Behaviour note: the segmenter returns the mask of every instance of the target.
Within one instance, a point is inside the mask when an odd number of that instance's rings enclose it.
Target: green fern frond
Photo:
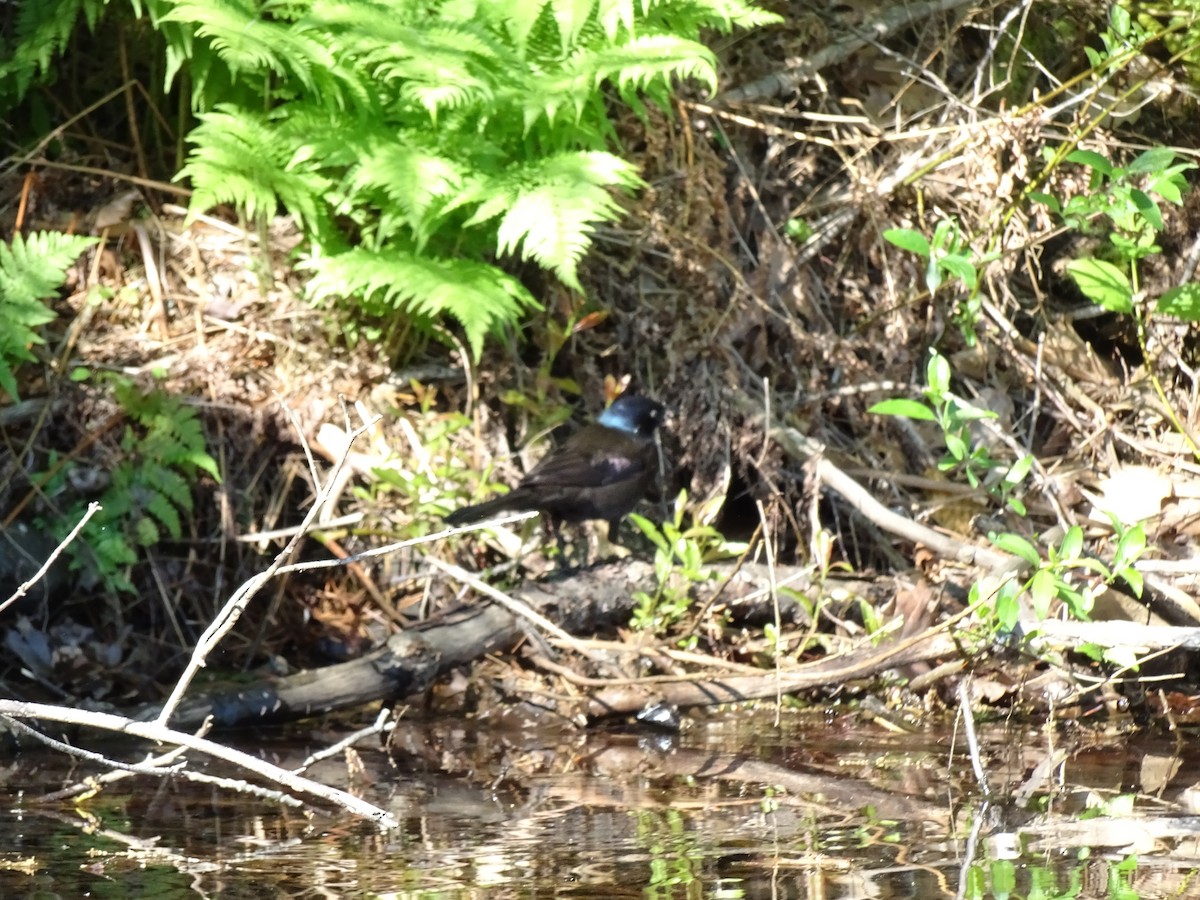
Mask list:
[[[148,547],[156,545],[160,540],[161,535],[158,527],[155,523],[153,519],[148,516],[142,516],[136,522],[134,526],[134,536],[138,544],[144,547]]]
[[[558,28],[560,35],[561,46],[564,52],[575,46],[580,34],[591,19],[595,5],[595,0],[551,0],[550,6],[553,18]]]
[[[466,174],[463,163],[420,145],[415,135],[402,134],[389,140],[370,138],[357,154],[358,159],[347,174],[347,187],[344,192],[348,202],[361,202],[362,197],[379,193],[388,201],[387,205],[400,211],[402,221],[412,232],[418,251],[423,248],[439,222],[437,212],[461,191]],[[390,223],[382,230],[385,235],[395,234],[395,228]]]
[[[17,233],[10,244],[0,244],[0,301],[6,304],[20,301],[39,300],[53,295],[61,284],[66,270],[83,251],[97,242],[97,238],[50,232],[37,232],[25,237]]]
[[[144,506],[149,514],[166,528],[167,532],[173,539],[178,540],[182,537],[182,522],[176,507],[166,495],[161,493],[151,494]],[[188,498],[190,505],[190,492]]]
[[[335,256],[314,259],[307,265],[316,272],[309,284],[310,295],[317,301],[354,293],[366,300],[430,319],[447,313],[462,325],[474,357],[479,358],[487,333],[516,322],[525,310],[541,308],[539,304],[519,281],[490,265],[459,259],[437,259],[392,249],[374,253],[357,248]]]
[[[464,22],[441,26],[407,27],[361,37],[359,52],[362,66],[372,80],[395,86],[402,101],[422,107],[435,122],[444,111],[472,105],[492,104],[497,84],[503,83],[503,72],[513,65],[505,62],[511,55],[473,25]]]
[[[320,174],[306,147],[298,144],[289,129],[276,127],[265,117],[222,104],[213,112],[200,116],[201,121],[188,138],[194,148],[188,162],[176,177],[190,179],[193,186],[192,210],[200,211],[222,203],[230,203],[244,209],[249,218],[273,214],[280,202],[305,226],[320,231],[328,215],[321,199],[331,182]]]
[[[54,295],[64,280],[66,270],[85,249],[96,243],[96,238],[67,235],[55,232],[40,232],[24,237],[17,233],[10,244],[0,243],[0,387],[14,399],[19,399],[13,367],[17,362],[35,360],[31,347],[45,342],[35,329],[55,318],[55,313],[43,302]]]
[[[125,429],[120,443],[124,458],[114,469],[111,482],[101,498],[102,510],[86,525],[82,540],[69,548],[74,567],[83,570],[88,578],[114,591],[133,591],[125,570],[137,562],[136,547],[152,547],[163,539],[163,533],[178,541],[183,536],[183,514],[193,511],[192,481],[200,470],[217,477],[216,461],[206,452],[203,431],[195,410],[175,397],[156,390],[144,393],[131,381],[117,375],[111,378],[114,395],[131,422]],[[65,530],[78,521],[80,510],[72,511],[63,524]]]
[[[436,121],[445,110],[490,103],[495,87],[516,64],[511,50],[475,16],[455,17],[455,5],[434,11],[415,3],[383,4],[361,0],[355,3],[316,3],[306,25],[327,36],[334,46],[341,48],[345,66],[353,68],[359,78],[373,86],[376,96],[383,91],[424,109]]]
[[[34,80],[49,73],[53,60],[64,48],[81,14],[85,16],[90,29],[94,27],[108,0],[38,0],[16,4],[14,35],[10,46],[0,45],[0,98],[9,97],[14,102],[22,99]]]
[[[614,41],[622,32],[631,36],[635,33],[635,12],[633,0],[599,0],[599,7],[597,11],[597,18],[609,40]]]
[[[190,512],[193,508],[193,501],[190,484],[177,469],[147,461],[141,474],[143,482],[155,497],[162,497],[175,507]]]
[[[780,23],[785,20],[778,15],[738,0],[693,0],[693,2],[678,5],[692,8],[697,19],[703,21],[706,27],[715,27],[727,32],[735,26],[745,28],[760,27]]]
[[[671,35],[649,34],[633,38],[624,44],[580,50],[560,67],[535,77],[526,91],[525,119],[527,128],[542,115],[552,125],[561,108],[573,109],[578,120],[588,100],[605,81],[612,81],[626,94],[669,85],[671,78],[692,78],[704,84],[710,92],[715,92],[717,84],[716,60],[711,51],[698,42]]]
[[[673,77],[682,79],[691,78],[703,83],[712,94],[717,90],[716,57],[708,48],[698,42],[667,34],[639,35],[621,46],[610,48],[596,55],[596,65],[610,78],[616,80],[622,90],[643,90],[657,80],[665,81]]]
[[[255,217],[283,205],[308,228],[312,241],[313,296],[361,296],[367,312],[401,309],[422,326],[446,313],[461,323],[476,355],[484,336],[535,304],[527,291],[483,261],[505,253],[536,262],[578,290],[577,268],[598,222],[615,220],[620,211],[612,188],[640,186],[632,167],[601,151],[612,144],[611,87],[639,112],[646,101],[666,105],[675,80],[693,78],[712,91],[716,86],[716,59],[699,41],[702,30],[773,19],[742,0],[219,0],[144,0],[174,4],[163,25],[187,23],[197,31],[196,61],[204,43],[231,71],[258,73],[260,81],[240,80],[268,91],[261,101],[217,107],[188,138],[195,149],[182,174],[194,182],[193,210],[229,201]]]
[[[246,72],[265,73],[294,77],[308,90],[316,90],[324,85],[315,73],[333,71],[338,67],[325,43],[296,23],[280,16],[287,7],[270,3],[272,19],[265,16],[263,5],[255,0],[173,0],[170,9],[161,16],[160,22],[185,24],[191,27],[196,35],[209,41],[214,50],[234,73]]]
[[[105,530],[104,526],[96,522],[97,515],[89,524],[82,536],[95,559],[94,565],[100,579],[114,589],[129,592],[133,592],[133,587],[123,571],[137,562],[137,555],[122,530],[111,529]],[[73,555],[72,568],[78,569],[86,566],[85,558],[81,553]]]
[[[545,2],[511,2],[511,0],[484,0],[480,4],[480,15],[493,23],[503,32],[507,34],[519,56],[523,59],[530,36],[542,15],[546,6]]]
[[[500,215],[498,240],[500,253],[520,252],[523,259],[533,259],[556,274],[563,283],[581,291],[576,274],[578,263],[589,247],[596,222],[616,220],[622,211],[611,193],[612,186],[634,189],[643,185],[635,167],[611,154],[600,152],[580,152],[559,154],[521,168],[487,184],[480,192],[489,196],[468,221],[467,226],[476,225]]]

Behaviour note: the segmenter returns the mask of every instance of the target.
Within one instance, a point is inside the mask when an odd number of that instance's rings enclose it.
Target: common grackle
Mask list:
[[[451,527],[476,522],[505,511],[538,510],[545,516],[557,537],[559,523],[601,519],[609,522],[609,540],[614,541],[619,522],[647,492],[658,470],[654,433],[664,420],[665,410],[659,402],[640,396],[623,395],[599,415],[596,421],[574,434],[559,448],[544,456],[514,489],[503,496],[453,511],[445,520]]]

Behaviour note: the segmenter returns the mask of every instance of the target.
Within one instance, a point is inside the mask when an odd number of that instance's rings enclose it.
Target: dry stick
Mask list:
[[[469,586],[496,602],[510,613],[518,617],[524,618],[541,628],[565,644],[593,661],[604,662],[603,658],[597,655],[582,642],[522,602],[500,591],[469,572],[455,565],[446,563],[432,556],[426,556],[426,562],[436,569]]]
[[[75,538],[94,514],[102,509],[101,505],[96,502],[92,502],[79,522],[50,555],[39,570],[27,581],[19,586],[12,596],[0,604],[0,612],[4,611],[9,606],[25,595],[31,587],[41,579],[58,557]]]
[[[776,688],[776,698],[773,724],[775,728],[780,728],[783,695],[779,639],[782,632],[782,625],[775,565],[774,536],[771,530],[765,507],[761,500],[756,500],[756,507],[759,517],[759,527],[762,531],[764,552],[767,564],[768,578],[774,616],[775,639],[772,654]],[[763,399],[763,420],[766,424],[772,421],[771,391],[769,378],[764,377],[762,381]],[[764,458],[769,451],[770,439],[768,431],[764,426],[762,454]]]
[[[296,774],[300,774],[319,761],[333,757],[363,739],[376,734],[381,734],[392,730],[395,726],[394,722],[387,722],[393,711],[389,708],[381,709],[374,723],[351,734],[334,744],[312,754],[293,770]]]
[[[446,529],[426,535],[372,548],[351,556],[291,564],[280,567],[275,574],[280,575],[294,572],[330,568],[345,567],[351,564],[378,557],[392,554],[399,550],[430,543],[436,543],[454,535],[476,531],[485,528],[492,528],[517,523],[537,516],[538,512],[517,512],[472,525]],[[405,580],[413,580],[428,577],[429,571],[417,571],[401,577]],[[298,533],[298,529],[286,529],[284,533],[290,533],[294,530]]]
[[[774,718],[773,727],[780,728],[783,695],[782,680],[781,657],[779,640],[782,633],[782,624],[775,564],[775,558],[773,542],[775,538],[770,529],[765,508],[761,500],[756,500],[755,503],[763,533],[763,546],[766,558],[769,587],[774,617],[775,640],[772,649],[772,654],[776,688]],[[769,416],[769,405],[766,412]]]
[[[238,542],[251,543],[264,543],[275,540],[296,535],[300,530],[300,526],[291,526],[268,531],[252,532],[237,535],[234,540]],[[365,518],[364,512],[355,512],[322,522],[321,531],[329,531],[357,524]]]
[[[940,555],[968,565],[979,564],[993,570],[1002,570],[1021,565],[1016,557],[947,536],[888,509],[860,484],[845,474],[826,457],[820,444],[789,426],[767,422],[768,435],[788,454],[801,461],[814,457],[818,476],[822,484],[834,490],[848,503],[880,528],[911,542],[923,544]],[[749,417],[761,416],[761,410],[747,397],[738,391],[731,394],[733,404]]]
[[[969,672],[959,683],[957,691],[961,715],[963,719],[964,729],[969,755],[977,781],[985,798],[991,798],[991,792],[981,758],[973,714],[971,707],[970,686],[972,678]]]
[[[146,281],[153,303],[149,318],[153,318],[158,330],[159,341],[166,341],[170,334],[165,302],[163,277],[157,264],[155,250],[145,226],[139,222],[132,225],[142,255]]]
[[[323,799],[355,814],[374,821],[384,830],[398,827],[398,821],[389,813],[346,792],[296,775],[256,757],[200,737],[171,729],[154,722],[141,722],[119,715],[10,700],[0,700],[0,715],[22,719],[31,718],[84,726],[130,735],[148,740],[182,746],[225,761],[256,774],[293,792],[306,794]]]
[[[161,766],[152,761],[141,763],[127,763],[107,757],[101,754],[68,744],[53,738],[10,716],[3,716],[3,720],[13,729],[34,739],[55,750],[88,762],[98,763],[112,770],[119,770],[123,775],[134,774],[143,774],[158,775],[179,773],[186,765],[186,761]]]
[[[337,461],[301,524],[301,529],[275,558],[268,569],[244,583],[232,596],[201,637],[186,668],[155,721],[157,725],[165,727],[194,677],[205,664],[207,656],[234,626],[254,596],[283,566],[284,562],[297,548],[326,502],[355,440],[378,421],[378,417],[352,431],[343,452]],[[311,453],[304,435],[299,431],[301,442],[311,463]],[[315,463],[312,470],[316,477]]]
[[[266,788],[240,780],[215,776],[185,768],[176,776],[195,783],[213,786],[223,790],[230,790],[294,808],[301,809],[305,806],[304,802],[282,791]]]
[[[67,787],[38,797],[38,803],[51,804],[95,791],[97,785],[114,784],[132,776],[136,773],[120,769],[111,769],[99,775],[89,775],[83,780]],[[174,766],[174,761],[185,754],[186,748],[177,746],[171,750],[157,756],[148,753],[146,760],[140,765],[153,775],[163,771],[176,771],[187,772],[186,768]],[[284,794],[288,803],[302,806],[303,802]],[[18,721],[10,717],[5,717],[6,721],[14,723]],[[204,732],[200,731],[195,736],[203,736]]]

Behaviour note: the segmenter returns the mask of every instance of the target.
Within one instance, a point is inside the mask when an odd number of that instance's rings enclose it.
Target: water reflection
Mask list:
[[[1050,737],[1036,726],[994,728],[982,737],[997,804],[984,806],[951,729],[900,735],[862,727],[851,717],[788,717],[777,730],[768,716],[739,713],[702,723],[681,736],[473,731],[460,723],[403,724],[390,754],[378,747],[358,747],[356,765],[328,760],[310,774],[329,783],[356,783],[369,800],[393,810],[403,827],[386,835],[351,819],[318,816],[180,782],[141,780],[130,793],[104,792],[78,806],[38,807],[29,799],[82,776],[60,757],[20,753],[0,772],[7,797],[0,827],[0,896],[261,897],[527,897],[884,898],[1110,896],[1161,896],[1181,888],[1200,851],[1186,776],[1198,760],[1189,745],[1081,735]],[[309,747],[257,741],[256,750],[284,767],[300,763]]]

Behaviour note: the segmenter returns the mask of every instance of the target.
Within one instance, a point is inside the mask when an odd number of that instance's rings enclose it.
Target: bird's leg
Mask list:
[[[543,512],[543,516],[546,526],[548,532],[554,537],[559,559],[559,566],[565,566],[566,554],[566,544],[562,533],[561,522],[557,517],[548,512]]]
[[[597,536],[596,560],[600,561],[610,558],[622,559],[628,557],[631,553],[630,549],[622,545],[618,540],[618,536],[620,520],[610,520],[607,524],[607,532],[606,537]]]

